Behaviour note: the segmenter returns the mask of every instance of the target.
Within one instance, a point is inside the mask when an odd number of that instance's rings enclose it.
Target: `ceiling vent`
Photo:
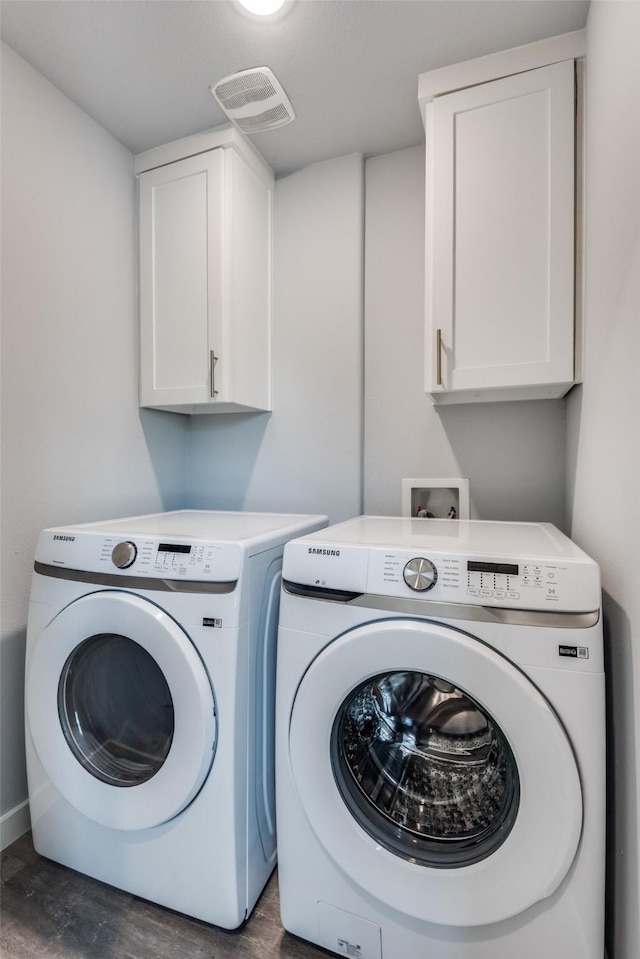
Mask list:
[[[281,85],[271,70],[266,67],[257,67],[227,76],[208,89],[230,120],[245,134],[257,133],[283,126],[293,121],[295,117],[293,108]]]

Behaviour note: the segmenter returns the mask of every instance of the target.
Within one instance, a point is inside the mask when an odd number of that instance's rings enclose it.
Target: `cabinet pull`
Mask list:
[[[210,350],[210,392],[211,398],[215,398],[218,394],[218,392],[215,388],[215,365],[218,359],[216,355],[214,350]]]
[[[437,328],[436,333],[436,386],[442,386],[442,330]]]

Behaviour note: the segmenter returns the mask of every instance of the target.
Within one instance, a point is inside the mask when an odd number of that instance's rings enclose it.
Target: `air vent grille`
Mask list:
[[[237,125],[246,133],[258,132],[280,126],[290,122],[291,118],[283,104],[278,104],[277,106],[254,117],[248,117],[236,120]]]
[[[293,108],[281,85],[270,69],[266,67],[258,67],[225,77],[214,86],[210,87],[210,91],[222,109],[232,122],[245,133],[250,134],[276,128],[292,122],[295,117]]]
[[[227,82],[221,82],[215,88],[217,97],[227,110],[233,110],[242,108],[256,101],[263,101],[278,94],[268,77],[258,71],[252,71],[245,74],[237,76]]]

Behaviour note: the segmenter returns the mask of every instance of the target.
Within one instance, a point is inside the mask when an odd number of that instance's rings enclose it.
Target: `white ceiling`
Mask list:
[[[2,0],[0,7],[2,39],[134,153],[228,122],[209,92],[209,86],[230,73],[257,66],[269,66],[281,82],[294,107],[297,120],[285,127],[251,137],[278,175],[287,173],[313,162],[358,151],[371,156],[418,144],[424,139],[416,92],[421,72],[584,27],[589,0],[296,0],[282,19],[260,23],[243,15],[232,0]]]

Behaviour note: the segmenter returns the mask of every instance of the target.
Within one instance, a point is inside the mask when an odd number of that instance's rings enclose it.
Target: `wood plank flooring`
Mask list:
[[[235,933],[222,930],[147,902],[40,857],[33,848],[31,834],[27,833],[4,851],[1,863],[0,936],[0,956],[4,959],[324,959],[332,955],[285,932],[280,924],[276,873],[272,876],[247,923]]]

